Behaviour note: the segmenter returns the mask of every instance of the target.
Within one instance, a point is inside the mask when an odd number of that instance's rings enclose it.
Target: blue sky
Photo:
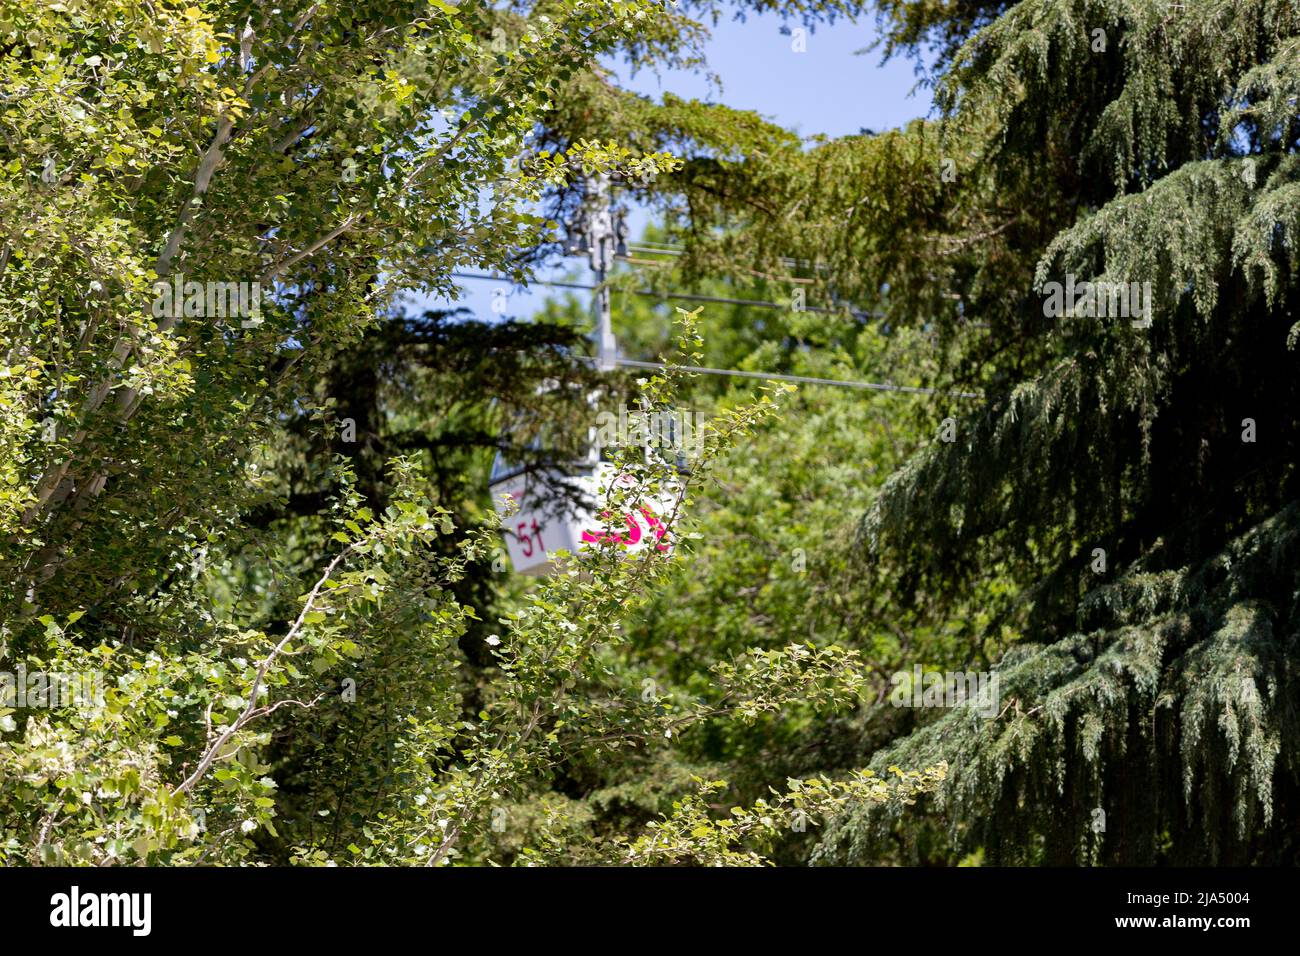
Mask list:
[[[930,113],[932,100],[929,89],[917,88],[912,62],[898,58],[882,66],[879,52],[855,53],[872,43],[877,35],[871,20],[821,25],[803,37],[804,52],[794,52],[795,36],[781,33],[782,21],[777,15],[750,15],[744,22],[726,19],[715,27],[705,51],[711,71],[721,80],[722,92],[701,73],[671,70],[658,75],[643,70],[633,77],[613,63],[623,86],[658,99],[664,92],[755,111],[806,137],[820,134],[835,136],[854,134],[863,128],[881,132]],[[481,318],[490,318],[493,289],[507,290],[507,316],[525,318],[550,290],[539,285],[525,291],[490,281],[468,280],[461,283],[465,295],[454,304],[470,308]],[[413,306],[436,308],[448,305],[446,301],[414,296]],[[556,276],[578,265],[578,260],[568,260],[538,277]],[[646,221],[644,215],[633,215],[630,225],[634,237]]]
[[[735,108],[754,110],[805,136],[820,134],[839,136],[857,133],[863,127],[877,131],[897,127],[931,110],[930,91],[921,88],[909,97],[916,81],[910,61],[897,59],[881,67],[879,52],[854,54],[872,43],[877,35],[871,19],[855,23],[840,21],[831,26],[822,25],[804,37],[805,52],[793,52],[794,36],[781,34],[782,20],[775,15],[749,15],[745,21],[723,21],[715,28],[706,52],[711,70],[720,76],[724,88],[720,97],[702,75],[676,71],[660,77],[644,72],[629,80],[622,71],[623,85],[657,98],[663,92],[724,103]]]

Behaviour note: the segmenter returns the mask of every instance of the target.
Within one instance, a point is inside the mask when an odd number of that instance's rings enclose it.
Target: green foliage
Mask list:
[[[1199,567],[1154,573],[1140,566],[1089,592],[1080,610],[1079,631],[1051,643],[1020,643],[1000,664],[1003,713],[988,721],[955,709],[875,758],[873,766],[892,760],[919,761],[959,760],[935,807],[946,817],[953,843],[984,847],[991,862],[1175,862],[1268,860],[1276,851],[1278,777],[1296,771],[1294,710],[1285,703],[1297,693],[1287,654],[1294,642],[1277,633],[1295,611],[1293,597],[1279,607],[1269,595],[1296,593],[1297,509],[1293,507],[1259,525]],[[847,815],[831,825],[816,858],[831,861],[871,856],[892,830],[886,815]],[[1162,852],[1151,836],[1151,820],[1168,821],[1173,834],[1191,831]],[[1101,808],[1104,832],[1094,827]]]
[[[458,600],[485,591],[498,516],[467,495],[468,477],[486,457],[486,436],[517,411],[550,412],[565,403],[539,400],[533,386],[559,372],[577,383],[564,330],[458,329],[426,319],[388,322],[397,293],[414,287],[445,294],[462,266],[528,276],[528,255],[555,235],[539,206],[589,173],[650,181],[676,168],[673,156],[595,131],[554,149],[528,145],[578,77],[594,75],[599,56],[686,63],[702,28],[660,4],[551,2],[506,9],[432,2],[286,3],[273,8],[237,0],[149,3],[0,3],[0,212],[0,311],[5,359],[0,385],[0,657],[6,665],[102,677],[103,707],[15,708],[0,715],[0,853],[6,863],[430,862],[491,858],[483,816],[498,801],[528,802],[567,755],[628,749],[715,715],[715,705],[661,711],[625,694],[607,654],[622,638],[620,623],[671,563],[596,552],[519,602],[499,636],[462,648],[491,602]],[[730,706],[750,718],[807,692],[836,701],[854,687],[857,663],[847,652],[764,650],[718,670]],[[767,399],[720,416],[702,467],[775,408]],[[184,283],[258,285],[259,309],[214,308]],[[639,482],[615,495],[614,506],[670,487],[671,466],[627,463]],[[520,373],[495,406],[481,395],[511,369]],[[669,402],[668,380],[655,377],[641,390],[651,404]],[[340,418],[359,426],[362,448],[339,448]],[[340,413],[360,378],[362,420]],[[180,284],[182,302],[163,303],[157,281]],[[489,369],[505,347],[525,352]]]
[[[0,2],[0,664],[3,670],[102,676],[103,706],[40,708],[0,699],[0,863],[578,864],[1295,862],[1288,824],[1300,806],[1295,700],[1300,209],[1300,12],[1289,0],[1056,0],[878,3],[885,54],[929,52],[943,117],[886,133],[805,142],[748,111],[618,90],[601,60],[695,67],[716,4],[367,2]],[[933,394],[765,390],[678,374],[594,378],[580,363],[576,302],[550,303],[537,323],[489,325],[450,315],[398,316],[399,292],[449,293],[462,267],[528,279],[595,173],[653,207],[680,252],[612,273],[625,348],[647,359],[673,349],[672,312],[637,289],[789,302],[790,310],[730,306],[684,315],[683,363],[934,387]],[[667,455],[619,448],[605,502],[613,516],[662,495],[676,500],[671,553],[590,545],[533,588],[496,575],[498,513],[481,488],[495,451],[541,466],[583,446],[591,396],[709,414],[705,454],[683,474]],[[889,672],[995,667],[1003,694],[996,714],[889,707]],[[1067,280],[1151,283],[1150,323],[1047,316],[1046,286]],[[261,309],[248,316],[159,301],[154,282],[259,283]],[[810,23],[861,12],[855,1],[742,3]]]
[[[802,699],[832,705],[851,696],[858,680],[855,655],[836,649],[813,650],[797,645],[778,651],[758,651],[713,667],[714,701],[675,703],[630,682],[616,657],[628,639],[621,620],[645,603],[682,553],[649,550],[631,559],[607,540],[583,547],[588,556],[541,583],[504,621],[504,633],[489,640],[501,672],[476,719],[450,726],[411,719],[398,745],[399,794],[368,831],[370,846],[356,849],[367,861],[436,864],[455,857],[471,861],[491,858],[494,833],[503,831],[510,806],[545,792],[568,761],[605,759],[674,743],[688,728],[727,713],[743,723]],[[609,513],[619,515],[646,497],[671,489],[677,503],[665,524],[679,530],[679,512],[693,501],[693,483],[701,481],[722,453],[774,411],[771,397],[734,408],[710,421],[703,450],[687,478],[676,478],[674,461],[658,450],[647,459],[636,447],[619,450],[614,470],[629,480],[610,484]],[[671,407],[677,375],[671,371],[641,381],[642,399],[652,409]],[[574,825],[572,813],[550,800],[543,832],[535,837],[553,858],[560,850],[547,834]],[[567,851],[569,862],[591,861],[581,844]],[[544,850],[526,844],[519,852],[525,861]],[[602,837],[619,847],[632,838]]]
[[[775,794],[774,800],[760,799],[751,807],[733,807],[729,819],[715,820],[708,811],[706,800],[723,789],[722,782],[701,782],[698,792],[674,804],[671,816],[650,826],[649,831],[621,851],[616,860],[633,865],[659,865],[689,863],[714,866],[755,865],[763,860],[756,851],[740,847],[756,845],[768,846],[782,830],[801,829],[811,817],[832,817],[848,806],[903,806],[913,803],[916,795],[933,791],[944,778],[946,768],[941,765],[931,771],[906,774],[894,767],[895,779],[876,778],[870,771],[862,771],[846,781],[832,781],[822,778],[788,781],[788,792]]]

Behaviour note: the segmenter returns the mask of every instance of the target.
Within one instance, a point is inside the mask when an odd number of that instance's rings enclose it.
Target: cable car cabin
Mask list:
[[[512,567],[519,573],[532,576],[546,575],[554,568],[553,553],[564,550],[576,556],[585,544],[612,543],[626,549],[630,555],[650,547],[666,552],[673,546],[668,525],[677,502],[676,490],[663,491],[634,504],[618,521],[601,517],[609,512],[599,506],[615,478],[614,465],[602,461],[574,463],[568,467],[540,470],[512,469],[498,456],[499,471],[495,464],[489,490],[495,503],[507,494],[520,505],[516,513],[503,519],[503,531]]]
[[[503,519],[503,531],[511,564],[516,572],[531,576],[548,575],[554,568],[553,554],[562,550],[578,557],[584,545],[614,544],[633,554],[650,547],[665,553],[673,546],[668,526],[677,503],[678,489],[668,488],[635,503],[619,520],[612,520],[607,508],[602,507],[616,478],[614,464],[601,460],[601,451],[592,428],[586,458],[558,465],[525,467],[511,463],[498,452],[489,479],[490,495],[495,505],[507,494],[519,505],[517,512]],[[636,480],[631,476],[624,476],[628,483]]]
[[[517,513],[503,517],[502,528],[511,564],[516,572],[529,575],[544,575],[552,569],[551,553],[562,549],[576,554],[580,546],[582,530],[590,523],[591,513],[584,484],[595,471],[596,461],[571,462],[567,467],[531,469],[514,465],[498,453],[488,484],[493,504],[499,505],[503,496],[509,495],[518,505]]]

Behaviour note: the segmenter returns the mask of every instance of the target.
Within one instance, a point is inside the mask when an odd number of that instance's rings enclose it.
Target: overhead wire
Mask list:
[[[707,374],[768,380],[785,381],[794,383],[840,387],[857,389],[935,395],[944,394],[962,398],[981,398],[980,393],[962,392],[946,392],[940,389],[916,386],[906,386],[887,383],[862,382],[776,373],[723,369],[685,365],[677,365],[618,358],[615,363],[622,367],[655,370],[677,370],[697,374]],[[595,361],[583,356],[582,362]]]
[[[691,293],[663,292],[647,289],[626,290],[638,295],[662,299],[672,299],[720,304],[741,305],[761,308],[790,309],[790,304],[762,300],[734,298]],[[557,288],[592,290],[598,287],[594,284],[548,280],[533,280],[533,284]],[[507,278],[478,273],[453,272],[452,277],[458,278],[504,282],[512,281]],[[821,314],[843,314],[844,310],[805,306],[803,311]],[[856,318],[883,318],[885,314],[854,310],[846,310]]]
[[[620,367],[653,370],[675,369],[692,373],[788,382],[802,384],[890,392],[933,395],[948,395],[959,398],[981,398],[980,393],[947,391],[929,387],[897,385],[890,383],[863,382],[786,374],[695,366],[678,365],[617,358],[616,365]],[[791,305],[764,300],[744,299],[691,293],[663,292],[645,289],[627,290],[634,294],[662,299],[671,299],[762,308],[788,309]],[[883,314],[851,309],[841,310],[808,306],[803,310],[821,314],[842,314],[846,311],[857,318],[881,318]],[[534,284],[556,288],[590,290],[598,288],[597,284],[549,280],[533,280]],[[665,246],[660,249],[651,249],[646,241],[627,244],[636,251],[657,252],[681,256],[681,250]],[[509,278],[479,273],[453,272],[453,277],[467,279],[504,282]],[[595,363],[595,358],[582,356],[581,361]]]

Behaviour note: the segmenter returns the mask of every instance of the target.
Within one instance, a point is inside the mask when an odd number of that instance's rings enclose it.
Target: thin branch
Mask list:
[[[342,550],[329,564],[310,592],[301,612],[287,633],[264,660],[260,664],[249,694],[249,700],[243,712],[205,752],[194,772],[173,791],[177,794],[187,792],[201,780],[231,737],[252,720],[265,713],[269,713],[275,708],[257,707],[257,700],[267,672],[284,649],[301,631],[308,615],[313,608],[321,590],[335,569],[356,546],[355,542]]]

